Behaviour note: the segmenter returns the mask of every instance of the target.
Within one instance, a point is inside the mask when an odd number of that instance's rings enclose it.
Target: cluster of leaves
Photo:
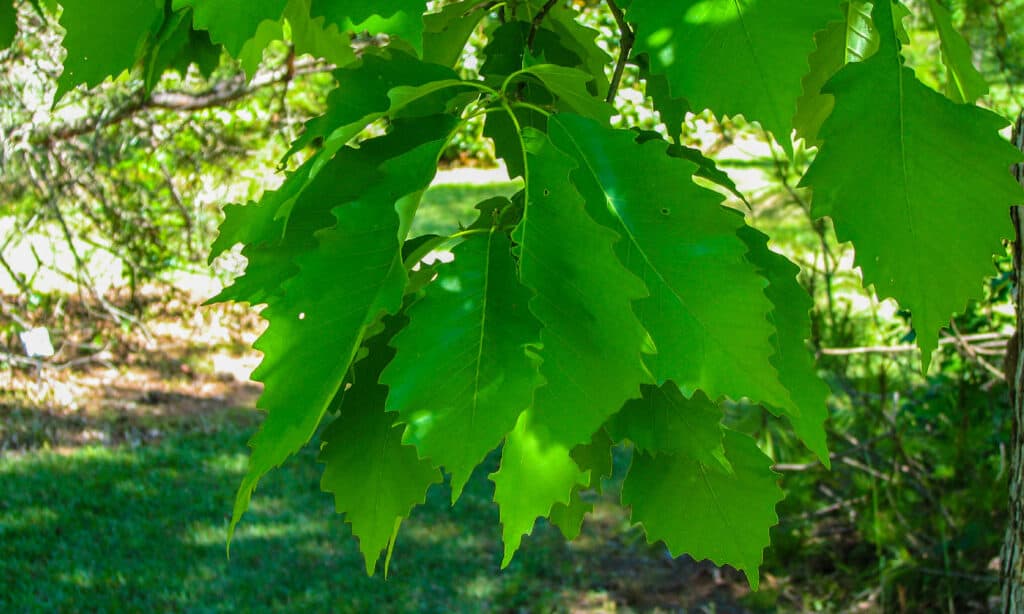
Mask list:
[[[382,551],[390,554],[402,519],[448,471],[456,500],[470,474],[490,450],[502,445],[501,467],[493,476],[508,561],[539,517],[547,517],[572,538],[589,507],[580,495],[610,473],[610,446],[628,440],[636,451],[621,497],[653,542],[744,570],[753,585],[782,495],[769,459],[751,438],[722,426],[722,402],[746,398],[787,419],[806,445],[828,463],[823,424],[828,387],[818,379],[808,348],[810,299],[796,281],[797,267],[768,248],[768,237],[749,226],[707,182],[735,189],[710,159],[679,144],[682,117],[689,108],[758,121],[790,153],[793,132],[820,151],[802,182],[814,190],[814,216],[831,216],[840,239],[854,242],[865,282],[911,311],[926,365],[948,317],[975,296],[1008,227],[1006,212],[1021,196],[1007,169],[1018,153],[996,133],[1005,121],[972,105],[980,89],[959,36],[938,3],[931,3],[953,84],[944,95],[927,88],[903,65],[899,3],[858,1],[606,2],[623,35],[618,61],[603,51],[569,4],[523,0],[491,5],[470,0],[432,8],[414,0],[379,2],[300,0],[146,2],[66,0],[61,20],[68,32],[63,88],[97,82],[139,64],[152,75],[215,44],[250,66],[268,41],[289,36],[297,52],[322,56],[338,66],[327,112],[309,123],[284,160],[309,157],[257,203],[229,206],[212,254],[242,243],[248,271],[215,299],[267,304],[268,329],[255,345],[265,356],[254,377],[266,386],[258,404],[268,415],[253,441],[248,473],[239,490],[232,526],[240,519],[260,478],[311,440],[327,414],[337,414],[322,433],[323,486],[352,525],[371,574]],[[408,236],[421,197],[433,179],[439,158],[460,126],[480,116],[500,158],[523,186],[517,195],[480,202],[478,221],[447,236]],[[626,61],[635,62],[669,135],[609,128],[614,97]],[[487,36],[478,78],[461,78],[454,68],[472,31]],[[451,246],[453,262],[427,265],[424,255]],[[385,127],[378,138],[353,142],[370,124]]]

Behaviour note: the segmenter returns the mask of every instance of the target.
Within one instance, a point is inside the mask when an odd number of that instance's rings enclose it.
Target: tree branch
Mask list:
[[[625,19],[624,13],[614,0],[605,0],[615,19],[620,31],[620,52],[609,87],[606,102],[613,103],[622,79],[623,73],[635,42],[635,34]]]
[[[241,75],[216,83],[205,91],[197,93],[170,90],[154,92],[147,96],[141,88],[132,93],[127,103],[103,117],[90,117],[80,122],[52,127],[31,134],[29,141],[36,146],[71,139],[126,120],[145,110],[161,109],[179,112],[187,112],[222,106],[251,95],[262,89],[289,82],[294,77],[333,71],[334,66],[322,64],[307,64],[290,70],[286,67],[261,76],[257,75],[252,81],[247,83]]]

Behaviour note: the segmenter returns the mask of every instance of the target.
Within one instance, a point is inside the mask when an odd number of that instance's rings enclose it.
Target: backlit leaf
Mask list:
[[[760,122],[788,152],[792,150],[790,135],[797,100],[802,93],[801,80],[807,70],[807,58],[814,48],[814,34],[840,15],[837,0],[760,0],[663,2],[656,0],[633,0],[626,14],[627,19],[636,25],[636,52],[649,54],[652,72],[666,74],[674,97],[686,98],[695,110],[710,109],[718,116],[743,115],[747,120]]]
[[[718,463],[706,464],[684,453],[654,455],[644,452],[637,453],[623,485],[622,503],[631,507],[631,520],[643,525],[649,541],[663,540],[673,556],[688,554],[696,559],[709,559],[719,565],[727,563],[743,571],[754,590],[758,585],[758,569],[762,561],[763,549],[769,545],[769,531],[778,521],[774,506],[785,496],[776,483],[777,475],[771,471],[771,460],[760,451],[752,438],[730,430],[725,430],[725,452],[733,471],[728,473]]]
[[[66,31],[62,44],[67,52],[64,62],[64,68],[58,81],[55,102],[67,92],[80,83],[91,88],[110,76],[115,77],[134,66],[146,43],[163,19],[163,2],[156,0],[114,0],[98,3],[91,0],[64,0],[61,4],[63,9],[59,20]]]
[[[377,382],[381,371],[393,354],[383,333],[369,341],[369,355],[353,366],[352,387],[342,398],[337,418],[328,426],[323,435],[324,444],[319,459],[326,465],[321,482],[322,489],[333,494],[337,511],[344,514],[359,542],[368,574],[373,575],[380,552],[387,550],[389,560],[399,524],[417,504],[423,503],[429,485],[441,481],[442,475],[431,464],[418,458],[415,448],[402,443],[402,427],[394,425],[396,415],[385,411],[386,386]]]
[[[1021,201],[1021,190],[1007,170],[1021,155],[997,133],[1007,122],[993,113],[973,106],[956,104],[924,86],[902,62],[889,2],[878,2],[874,14],[881,43],[877,53],[864,62],[846,65],[823,90],[836,98],[836,107],[820,132],[824,144],[801,184],[814,188],[813,215],[832,217],[839,240],[853,242],[865,283],[872,285],[880,298],[892,297],[911,312],[925,366],[937,344],[938,331],[972,298],[980,296],[983,278],[991,272],[991,255],[1003,250],[1001,238],[1012,236],[1007,207]]]
[[[573,173],[573,181],[587,201],[590,214],[623,237],[615,246],[620,259],[632,272],[645,281],[651,296],[637,302],[634,309],[653,340],[658,353],[644,358],[659,384],[672,379],[689,393],[699,388],[715,399],[725,395],[736,399],[747,397],[789,409],[793,406],[770,361],[773,349],[769,340],[774,330],[766,318],[772,306],[763,293],[765,282],[745,257],[748,248],[735,234],[743,224],[742,218],[721,206],[722,195],[692,183],[695,164],[666,154],[668,144],[660,140],[637,144],[633,132],[612,130],[575,116],[556,115],[549,120],[552,142],[572,156],[578,167]]]
[[[424,296],[409,311],[410,324],[392,340],[398,352],[380,380],[392,388],[386,405],[406,423],[405,441],[415,445],[420,455],[452,473],[452,498],[454,503],[475,467],[513,428],[520,413],[530,406],[535,388],[540,382],[535,362],[526,355],[525,345],[537,342],[540,328],[526,306],[531,295],[518,283],[508,235],[496,228],[485,235],[472,236],[453,250],[454,262],[438,267],[438,278],[426,288]]]
[[[253,490],[261,476],[281,463],[311,438],[332,398],[338,390],[368,326],[372,325],[381,313],[394,313],[401,306],[406,280],[399,239],[401,223],[396,207],[402,197],[421,192],[432,181],[440,152],[447,141],[447,130],[440,130],[445,135],[380,164],[383,181],[375,182],[353,200],[341,202],[331,210],[338,224],[317,234],[317,247],[295,259],[299,272],[285,283],[283,292],[261,314],[270,325],[253,346],[264,353],[264,360],[251,376],[265,385],[257,406],[268,414],[250,444],[252,448],[247,474],[238,490],[231,529],[247,508]],[[440,122],[431,125],[436,130],[452,127]]]

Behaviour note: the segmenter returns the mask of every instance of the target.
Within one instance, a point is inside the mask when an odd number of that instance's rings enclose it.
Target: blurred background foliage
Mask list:
[[[849,247],[838,243],[828,222],[811,222],[808,192],[794,187],[814,154],[800,147],[790,162],[759,128],[738,118],[717,119],[705,113],[687,115],[682,134],[730,174],[751,205],[730,196],[730,202],[773,238],[773,246],[802,266],[801,281],[815,300],[812,340],[821,374],[831,387],[829,432],[833,467],[827,471],[767,412],[737,404],[731,418],[734,427],[755,434],[777,462],[787,494],[768,554],[763,591],[744,598],[738,608],[787,610],[986,611],[995,606],[999,552],[1005,519],[1009,412],[1002,357],[1013,328],[1011,261],[1005,255],[994,259],[986,295],[953,320],[930,370],[923,374],[906,313],[863,288]],[[206,257],[224,203],[248,201],[282,180],[278,162],[304,121],[322,112],[333,84],[330,65],[313,57],[296,57],[287,41],[271,44],[251,81],[236,62],[214,56],[160,77],[151,92],[139,75],[125,75],[89,91],[75,90],[54,105],[61,32],[52,14],[19,4],[20,32],[12,48],[0,53],[0,357],[7,372],[43,377],[61,370],[86,372],[92,362],[115,366],[137,354],[161,351],[149,325],[164,314],[197,318],[196,306],[241,267],[241,256],[232,253],[207,268]],[[1011,119],[1024,107],[1024,0],[944,0],[991,88],[981,103]],[[484,196],[515,190],[499,170],[470,180],[450,179],[429,190],[418,224],[424,232],[471,220],[472,206]],[[53,395],[31,399],[0,388],[0,451],[57,446],[60,438],[35,415],[10,408],[36,404],[50,411],[68,401]],[[910,0],[908,61],[923,80],[941,91],[947,78],[939,60],[939,44],[922,0]],[[666,131],[645,95],[636,67],[628,68],[617,102],[616,126]],[[480,124],[469,122],[444,155],[444,167],[489,169],[499,164]],[[601,32],[600,45],[616,52],[615,23],[596,1],[575,2],[584,22]],[[19,334],[46,327],[57,347],[53,357],[26,357]],[[461,71],[472,78],[487,37],[482,28],[470,39]],[[591,519],[638,549],[626,522]],[[217,436],[241,448],[235,431],[252,427],[249,417]],[[24,552],[18,548],[7,562],[14,576]],[[51,463],[51,457],[28,455],[24,463]],[[532,573],[543,573],[530,554],[525,555]],[[19,473],[31,465],[1,460]],[[303,488],[315,489],[315,477],[303,477]],[[557,548],[544,536],[535,547]],[[513,597],[519,583],[500,588]],[[209,367],[180,360],[189,370]],[[510,577],[536,591],[533,581]]]

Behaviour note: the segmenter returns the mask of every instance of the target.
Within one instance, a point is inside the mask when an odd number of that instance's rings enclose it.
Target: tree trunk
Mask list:
[[[1024,334],[1024,291],[1021,287],[1021,281],[1024,277],[1024,258],[1022,254],[1022,242],[1024,238],[1021,207],[1011,207],[1011,215],[1016,235],[1013,245],[1014,299],[1016,306],[1016,331],[1008,345],[1005,361],[1005,372],[1010,392],[1010,402],[1012,413],[1012,426],[1010,447],[1009,500],[1009,514],[1002,555],[1002,596],[1003,612],[1007,614],[1017,614],[1024,611],[1024,374],[1021,338]],[[1016,122],[1012,138],[1015,145],[1024,152],[1024,111]],[[1024,186],[1024,165],[1019,164],[1013,168],[1016,178]]]

